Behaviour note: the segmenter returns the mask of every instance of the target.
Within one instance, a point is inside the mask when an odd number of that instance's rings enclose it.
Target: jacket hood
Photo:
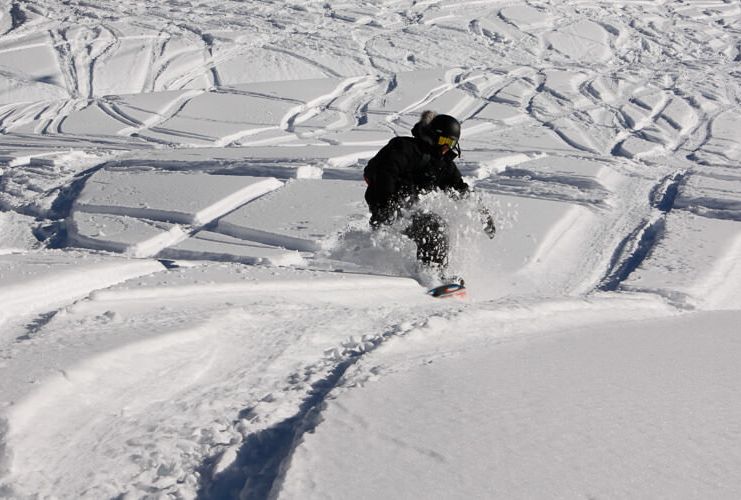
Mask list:
[[[414,137],[430,145],[434,146],[434,139],[429,127],[430,124],[437,114],[435,111],[427,110],[422,113],[419,121],[414,126],[411,131],[413,136]]]

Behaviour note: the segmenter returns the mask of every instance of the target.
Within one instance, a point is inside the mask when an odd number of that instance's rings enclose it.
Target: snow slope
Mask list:
[[[741,292],[741,115],[738,61],[741,6],[732,1],[466,0],[341,2],[29,0],[0,5],[0,498],[541,498],[606,497],[735,498],[741,495],[737,334]],[[374,234],[368,230],[362,171],[368,159],[394,135],[406,135],[426,108],[455,115],[463,124],[461,172],[477,194],[461,204],[434,193],[422,205],[445,216],[451,225],[451,270],[467,278],[468,300],[436,301],[427,296],[403,222]],[[477,204],[488,207],[498,223],[495,240],[481,234]]]
[[[738,419],[740,390],[737,382],[738,312],[635,320],[644,315],[633,309],[633,319],[607,320],[614,309],[595,303],[592,315],[602,308],[599,324],[580,324],[572,318],[535,340],[530,332],[451,340],[451,329],[475,329],[477,323],[434,324],[406,339],[384,346],[381,366],[365,360],[346,375],[346,383],[323,413],[324,420],[298,446],[278,495],[287,498],[575,498],[579,497],[730,498],[737,496],[739,480]],[[490,312],[475,319],[500,328]]]

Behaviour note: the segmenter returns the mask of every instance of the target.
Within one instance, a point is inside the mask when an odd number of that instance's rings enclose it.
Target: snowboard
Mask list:
[[[445,284],[439,286],[431,289],[426,293],[435,298],[463,298],[467,297],[467,290],[462,279],[460,282]]]

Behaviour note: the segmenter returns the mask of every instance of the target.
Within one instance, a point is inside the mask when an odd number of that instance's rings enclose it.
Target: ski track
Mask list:
[[[386,347],[437,324],[474,326],[476,319],[496,317],[500,325],[549,321],[554,308],[593,313],[590,297],[609,295],[647,299],[646,315],[672,315],[692,307],[682,294],[628,294],[622,285],[649,259],[673,214],[691,209],[709,217],[741,220],[733,201],[696,196],[690,209],[678,204],[686,184],[698,173],[723,181],[730,177],[712,169],[737,167],[733,151],[717,151],[714,123],[727,111],[741,114],[741,87],[738,83],[738,6],[729,2],[461,1],[444,3],[395,1],[360,6],[316,4],[286,6],[261,2],[226,3],[209,0],[195,4],[104,1],[60,7],[55,0],[13,3],[0,54],[48,48],[56,66],[46,84],[67,94],[56,98],[44,86],[35,97],[1,103],[0,141],[11,157],[17,149],[44,149],[34,134],[89,149],[128,150],[117,168],[144,167],[263,175],[291,165],[328,166],[327,177],[359,179],[360,174],[331,169],[343,157],[351,167],[362,167],[363,154],[345,153],[325,159],[276,156],[250,166],[250,159],[150,160],[148,150],[251,147],[348,146],[357,131],[404,133],[423,109],[441,107],[464,120],[464,142],[476,159],[462,158],[461,167],[483,192],[569,204],[569,212],[544,235],[534,261],[523,266],[518,279],[540,281],[522,311],[509,306],[519,290],[506,290],[498,299],[442,304],[430,302],[416,286],[389,281],[386,296],[371,296],[370,287],[292,283],[250,288],[236,286],[157,287],[127,290],[116,285],[131,278],[167,273],[156,260],[133,261],[132,274],[117,278],[103,268],[79,287],[66,289],[64,274],[46,285],[59,294],[52,305],[30,299],[41,287],[22,289],[15,314],[0,316],[8,340],[0,349],[0,367],[33,362],[51,346],[59,351],[21,381],[33,385],[0,411],[0,496],[142,497],[148,495],[263,498],[276,496],[303,435],[317,428],[327,399],[377,375],[367,372]],[[72,204],[86,172],[63,166],[14,165],[10,159],[0,169],[0,207],[64,226],[58,207]],[[205,128],[174,130],[166,122],[182,116],[193,99],[218,93],[290,105],[270,126],[245,128],[220,136]],[[334,90],[309,97],[286,97],[235,88],[261,76],[238,70],[240,57],[266,57],[277,67],[271,79],[309,80],[323,77],[338,80]],[[145,76],[129,93],[182,92],[158,103],[158,110],[132,107],[101,75],[124,60],[123,39],[148,36],[130,73]],[[580,173],[539,176],[525,167],[542,153],[536,140],[509,145],[515,133],[549,135],[555,145],[543,157],[556,160],[590,159],[602,161],[610,172],[586,180]],[[64,134],[65,119],[92,106],[120,127],[120,141],[96,135],[95,125],[81,137]],[[406,71],[443,69],[437,83],[419,91],[399,77]],[[46,80],[4,64],[0,76],[15,85]],[[568,262],[563,240],[571,238],[590,251],[583,263]],[[218,217],[163,242],[167,247],[218,222]],[[588,36],[567,36],[579,22],[591,29]],[[357,140],[378,147],[388,138],[381,134]],[[51,42],[29,43],[26,38],[43,30]],[[567,278],[547,270],[572,265],[573,275]],[[477,158],[504,151],[511,155],[500,162]],[[241,29],[255,35],[254,41],[232,35]],[[395,99],[405,104],[398,110],[385,106]],[[446,46],[461,47],[455,55],[443,53]],[[722,269],[738,269],[731,256]],[[80,455],[91,463],[78,471]],[[473,348],[457,346],[442,356]],[[352,39],[328,35],[351,31]],[[287,15],[297,20],[289,33]],[[729,284],[718,293],[735,293]],[[592,45],[583,55],[579,44]]]

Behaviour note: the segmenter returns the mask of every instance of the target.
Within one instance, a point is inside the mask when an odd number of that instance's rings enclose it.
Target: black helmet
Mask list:
[[[457,119],[449,115],[441,114],[437,114],[432,120],[429,125],[430,129],[438,136],[443,136],[458,139],[460,138],[461,126]]]
[[[429,130],[431,130],[435,144],[441,146],[446,145],[453,151],[460,155],[459,141],[461,132],[461,126],[459,121],[450,115],[440,114],[435,116],[429,124]]]

